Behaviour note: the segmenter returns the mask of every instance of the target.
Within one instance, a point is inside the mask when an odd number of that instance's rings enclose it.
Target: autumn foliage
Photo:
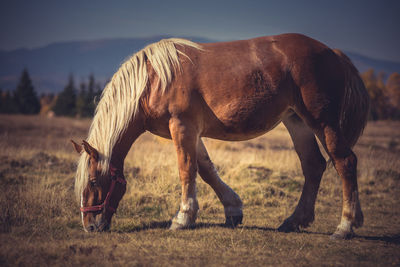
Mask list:
[[[373,120],[391,119],[400,120],[400,73],[393,73],[386,79],[385,74],[381,72],[381,73],[376,74],[374,70],[371,69],[361,74],[361,76],[364,82],[366,88],[370,96],[371,100],[370,119]]]

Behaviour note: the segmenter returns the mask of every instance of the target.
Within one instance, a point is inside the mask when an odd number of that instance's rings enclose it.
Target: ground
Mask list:
[[[304,181],[299,162],[286,129],[281,125],[266,135],[247,142],[225,142],[207,139],[205,143],[222,179],[240,195],[244,204],[244,220],[240,227],[233,229],[223,227],[224,217],[223,208],[213,191],[198,177],[198,197],[200,209],[195,229],[176,231],[168,231],[168,226],[179,205],[180,189],[175,152],[170,141],[146,133],[136,142],[127,157],[125,173],[128,183],[127,192],[119,207],[110,232],[90,234],[83,232],[80,221],[79,204],[75,198],[73,190],[77,156],[69,142],[71,138],[78,141],[86,137],[90,121],[65,118],[48,118],[36,116],[0,115],[0,266],[30,265],[105,265],[110,266],[163,265],[196,266],[245,265],[249,266],[266,265],[300,266],[321,265],[363,265],[400,266],[400,122],[370,122],[355,149],[359,162],[358,166],[360,198],[365,217],[364,226],[356,230],[356,238],[344,241],[333,241],[329,239],[340,219],[341,209],[341,183],[334,169],[331,165],[324,174],[318,196],[314,224],[298,233],[282,233],[275,231],[281,222],[294,211]]]

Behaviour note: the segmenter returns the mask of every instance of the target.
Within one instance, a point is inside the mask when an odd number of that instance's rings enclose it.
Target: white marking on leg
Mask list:
[[[196,208],[195,206],[195,202],[196,202],[195,198],[190,198],[190,197],[188,198],[186,203],[182,202],[181,205],[181,211],[184,212],[188,212],[195,209]]]
[[[198,207],[197,200],[194,198],[188,198],[185,204],[183,201],[181,204],[180,210],[176,216],[175,218],[175,222],[181,225],[186,226],[187,226],[194,223],[197,215]]]
[[[187,213],[182,213],[184,212],[179,211],[177,215],[176,214],[175,222],[181,225],[187,226],[185,225],[187,225],[189,220],[188,215]]]
[[[340,224],[338,225],[337,229],[343,230],[347,232],[350,232],[351,231],[351,227],[352,225],[351,221],[346,218],[347,217],[342,217],[341,220]]]

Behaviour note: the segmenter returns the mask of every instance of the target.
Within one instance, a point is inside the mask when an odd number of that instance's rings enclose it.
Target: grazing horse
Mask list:
[[[82,221],[85,231],[101,231],[109,229],[112,216],[126,190],[126,183],[123,173],[124,159],[135,140],[146,131],[172,140],[176,150],[182,191],[180,209],[172,221],[171,229],[183,229],[195,224],[198,207],[195,178],[198,172],[203,180],[211,186],[224,206],[226,224],[234,227],[242,221],[242,201],[236,193],[220,179],[200,137],[206,137],[230,141],[247,140],[262,135],[282,122],[288,130],[300,159],[305,181],[299,203],[291,216],[286,219],[277,230],[285,232],[296,231],[301,227],[307,227],[314,219],[314,207],[322,175],[326,167],[326,162],[319,149],[315,137],[319,139],[342,180],[343,204],[341,220],[332,238],[349,238],[353,233],[353,227],[360,227],[363,223],[363,216],[359,202],[357,180],[357,159],[352,149],[364,128],[369,108],[369,98],[358,72],[349,59],[340,50],[332,50],[320,42],[299,34],[284,34],[239,41],[201,44],[181,39],[167,39],[147,46],[124,62],[105,88],[93,119],[87,140],[80,144],[73,142],[76,151],[81,154],[78,165],[75,182],[76,193],[81,202]]]

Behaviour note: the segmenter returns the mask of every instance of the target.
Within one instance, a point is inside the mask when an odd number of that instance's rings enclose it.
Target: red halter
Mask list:
[[[92,206],[86,207],[82,207],[81,206],[80,211],[84,213],[89,212],[97,212],[101,211],[106,208],[113,213],[115,213],[116,209],[110,206],[109,203],[112,194],[114,190],[115,185],[117,182],[121,184],[122,185],[126,186],[126,181],[123,175],[122,175],[118,177],[116,173],[117,169],[114,167],[110,165],[111,183],[109,190],[103,203],[99,205]]]

